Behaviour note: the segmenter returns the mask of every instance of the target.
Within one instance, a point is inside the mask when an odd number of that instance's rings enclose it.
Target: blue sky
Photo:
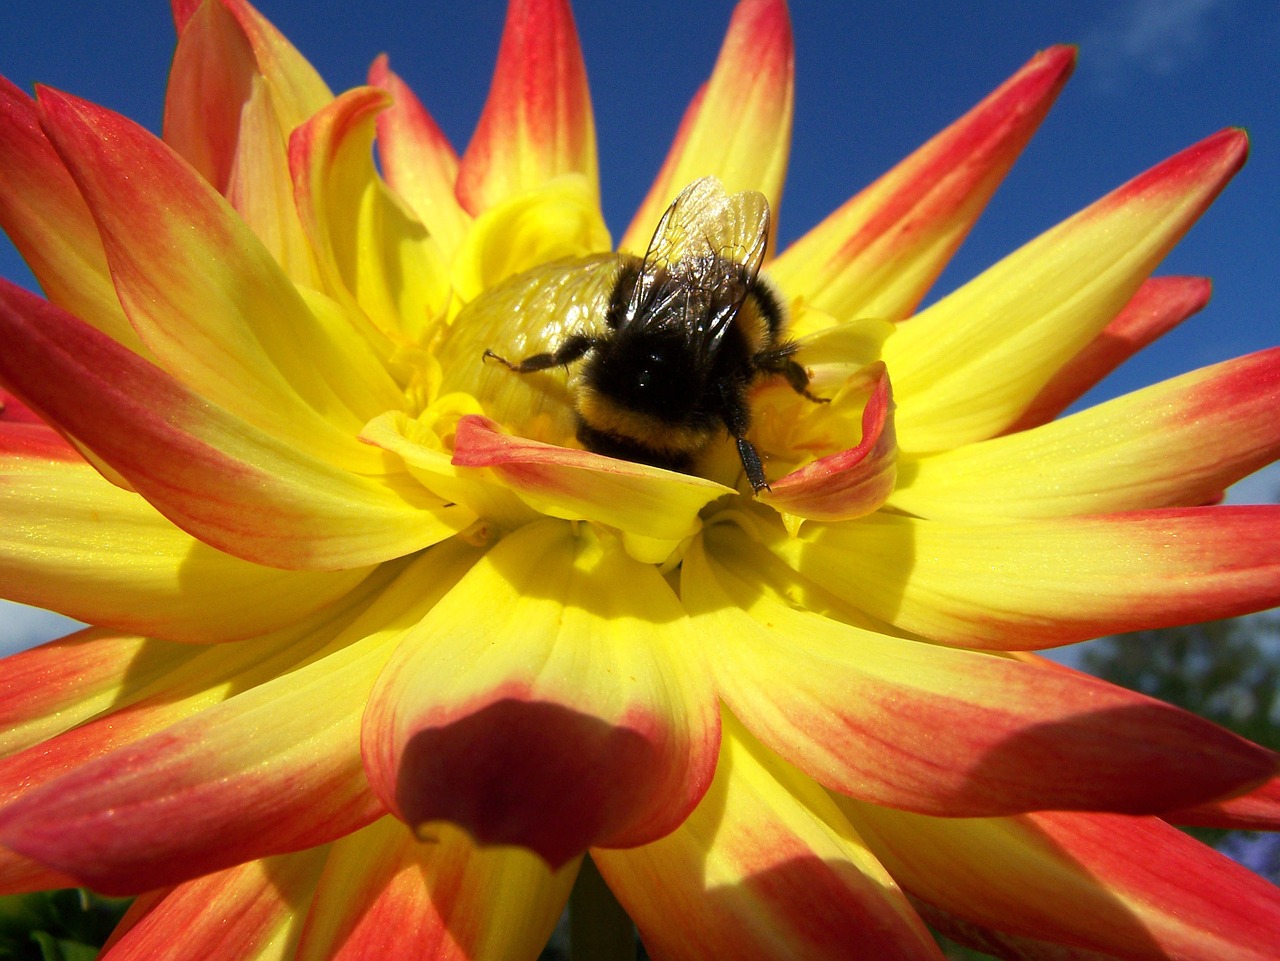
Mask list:
[[[797,69],[796,125],[789,177],[780,215],[780,241],[786,243],[961,113],[1043,47],[1066,41],[1080,45],[1080,65],[1043,127],[938,286],[944,292],[1135,174],[1225,125],[1248,127],[1254,143],[1250,162],[1160,271],[1210,275],[1216,288],[1210,307],[1118,371],[1091,396],[1096,401],[1205,364],[1280,343],[1280,108],[1280,5],[1271,0],[1125,0],[920,2],[793,0]],[[662,0],[624,4],[583,1],[575,6],[595,103],[607,219],[618,235],[658,166],[687,99],[711,69],[733,3]],[[373,56],[385,51],[459,148],[464,147],[484,97],[501,29],[502,1],[353,3],[334,0],[260,0],[259,8],[285,32],[337,90],[360,83]],[[100,4],[7,0],[0,7],[0,72],[24,88],[41,81],[100,102],[156,129],[174,33],[165,3],[134,0]],[[30,287],[33,281],[10,246],[0,239],[0,274]],[[1269,500],[1280,487],[1280,471],[1250,483],[1248,500]]]

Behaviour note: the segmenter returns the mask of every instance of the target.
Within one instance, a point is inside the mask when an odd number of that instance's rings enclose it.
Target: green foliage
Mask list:
[[[83,889],[62,890],[0,897],[0,961],[93,961],[102,945],[125,911],[129,900],[105,898]]]

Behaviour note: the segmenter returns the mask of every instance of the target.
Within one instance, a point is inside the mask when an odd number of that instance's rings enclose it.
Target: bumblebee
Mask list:
[[[483,355],[520,375],[583,362],[574,397],[579,442],[596,453],[688,473],[696,457],[724,431],[733,438],[753,492],[769,488],[758,451],[746,436],[751,424],[748,392],[764,377],[782,376],[795,391],[816,402],[825,402],[809,393],[807,372],[793,359],[797,344],[784,338],[785,316],[779,296],[758,274],[769,242],[770,212],[765,196],[753,190],[729,195],[715,177],[705,177],[687,186],[663,214],[643,258],[624,256],[607,301],[603,329],[571,333],[553,349],[513,362],[487,349]]]

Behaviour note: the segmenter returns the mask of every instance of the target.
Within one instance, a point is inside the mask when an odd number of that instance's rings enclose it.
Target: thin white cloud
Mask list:
[[[1124,74],[1135,70],[1150,74],[1167,75],[1175,73],[1199,60],[1212,43],[1223,14],[1236,0],[1130,0],[1114,7],[1107,19],[1086,36],[1082,44],[1083,58],[1105,85],[1113,84]]]

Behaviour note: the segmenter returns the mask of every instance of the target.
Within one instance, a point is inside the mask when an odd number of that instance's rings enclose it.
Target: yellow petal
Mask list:
[[[212,548],[174,526],[139,495],[111,484],[83,461],[16,453],[3,440],[15,431],[12,425],[0,429],[0,574],[6,598],[55,610],[89,623],[184,641],[205,642],[236,639],[272,630],[325,606],[354,588],[370,571],[365,567],[335,572],[292,572],[261,566]],[[235,605],[218,603],[229,596],[239,598]]]
[[[500,202],[564,174],[581,174],[598,205],[598,180],[595,135],[589,90],[572,14],[567,0],[509,0],[504,30],[489,95],[474,135],[461,161],[457,181],[457,197],[467,211],[476,216]]]
[[[390,69],[385,53],[376,58],[369,72],[369,85],[385,88],[393,97],[393,105],[377,116],[377,147],[381,170],[388,183],[409,206],[435,239],[448,259],[452,260],[472,219],[458,202],[455,191],[458,165],[458,156],[424,106],[404,81]]]
[[[478,848],[457,829],[439,825],[430,839],[420,842],[401,821],[388,817],[332,843],[307,918],[295,961],[331,961],[335,958],[430,958],[451,961],[535,961],[563,910],[577,870],[576,861],[553,873],[531,852],[515,848]]]
[[[449,296],[448,268],[443,253],[425,229],[383,182],[375,169],[371,152],[377,114],[391,104],[390,96],[380,88],[362,87],[347,91],[291,134],[289,152],[298,208],[316,254],[327,291],[356,317],[365,316],[394,344],[420,342],[442,315]]]
[[[998,519],[1018,517],[1057,516],[1212,503],[1229,485],[1280,457],[1280,348],[1202,369],[1035,428],[929,456],[904,459],[899,468],[899,486],[888,499],[891,506],[926,518]]]
[[[1280,507],[1223,507],[1140,511],[1094,516],[998,522],[933,521],[880,512],[845,524],[807,524],[797,537],[770,540],[768,547],[808,579],[897,628],[944,643],[1000,650],[1036,649],[1108,634],[1234,616],[1280,604]]]
[[[1017,251],[964,286],[902,324],[885,345],[884,357],[894,382],[899,442],[905,452],[942,451],[997,435],[1017,419],[1060,368],[1118,314],[1161,259],[1206,208],[1244,162],[1248,141],[1241,130],[1225,130],[1165,161]]]
[[[933,941],[899,889],[831,801],[817,785],[761,745],[726,711],[723,716],[724,738],[716,776],[705,798],[682,825],[664,839],[627,851],[594,850],[591,855],[614,893],[636,922],[646,946],[656,956],[677,961],[697,961],[708,958],[749,958],[755,961],[843,961],[853,958],[935,961],[940,958]]]
[[[654,567],[632,561],[614,540],[558,520],[527,525],[497,543],[403,641],[373,690],[362,728],[365,763],[372,787],[387,806],[421,833],[442,819],[460,825],[481,844],[514,844],[530,848],[556,868],[592,845],[629,846],[650,841],[671,831],[694,807],[710,781],[720,738],[715,696],[696,654],[688,621],[669,586]]]
[[[1047,113],[1075,63],[1075,48],[1057,46],[1041,53],[965,115],[851,200],[779,255],[771,268],[771,274],[788,293],[840,317],[871,316],[898,321],[911,313],[968,232],[988,200]]]
[[[706,175],[718,176],[729,193],[751,190],[762,191],[776,215],[787,167],[793,106],[793,42],[786,4],[781,0],[741,0],[735,10],[709,82],[690,106],[665,163],[618,246],[620,250],[643,254],[662,213],[686,185]]]
[[[527,504],[542,514],[572,520],[590,520],[629,534],[628,547],[642,562],[661,563],[683,540],[699,530],[701,508],[733,490],[710,480],[607,457],[581,450],[553,446],[506,435],[491,421],[469,416],[459,423],[453,463],[457,466],[487,469],[515,492]]]
[[[243,111],[256,80],[264,81],[271,101],[270,112],[279,120],[278,137],[281,147],[291,130],[333,98],[318,73],[275,27],[245,0],[212,0],[191,7],[179,18],[179,39],[170,73],[165,103],[164,140],[223,194],[232,180]]]

